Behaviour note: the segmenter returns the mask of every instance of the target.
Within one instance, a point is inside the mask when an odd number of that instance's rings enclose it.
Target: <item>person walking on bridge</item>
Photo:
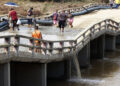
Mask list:
[[[32,26],[32,20],[33,12],[33,8],[32,7],[27,11],[28,23],[28,27],[31,28]]]
[[[17,12],[12,8],[11,7],[9,14],[8,13],[8,18],[11,24],[12,24],[11,29],[12,27],[14,32],[14,29],[16,26],[19,31],[19,28],[17,24],[18,19]]]
[[[57,26],[58,26],[58,10],[56,10],[56,12],[52,15],[53,19],[53,24]]]
[[[70,11],[69,9],[68,13],[68,17],[69,25],[72,29],[73,25],[73,16]]]
[[[110,7],[112,8],[114,3],[114,0],[109,0]]]
[[[42,39],[42,35],[40,31],[38,30],[38,26],[35,26],[35,29],[33,33],[32,32],[32,37],[38,39]],[[40,41],[36,40],[35,41],[35,46],[41,46],[41,45]],[[35,49],[35,52],[40,52],[41,54],[41,49]]]
[[[59,25],[60,31],[64,32],[64,28],[66,23],[67,17],[67,16],[64,10],[63,9],[62,13],[60,13],[58,18],[59,22]]]

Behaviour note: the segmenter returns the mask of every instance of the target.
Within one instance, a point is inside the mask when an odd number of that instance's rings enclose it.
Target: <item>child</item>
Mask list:
[[[58,24],[58,10],[56,10],[56,11],[53,15],[53,24],[57,26]]]
[[[70,12],[69,10],[68,16],[69,20],[68,18],[69,24],[69,25],[72,29],[73,25],[73,17],[71,13]]]

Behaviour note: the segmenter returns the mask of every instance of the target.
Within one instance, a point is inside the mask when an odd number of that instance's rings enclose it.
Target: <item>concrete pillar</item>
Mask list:
[[[90,42],[90,58],[95,59],[93,58],[97,58],[100,59],[104,57],[104,53],[105,43],[105,36],[103,35],[95,39]]]
[[[47,86],[47,64],[42,64],[41,67],[41,75],[42,81],[41,82],[41,86]]]
[[[4,86],[4,79],[3,81],[4,77],[4,73],[3,69],[4,71],[3,64],[0,64],[0,86]]]
[[[10,86],[10,64],[8,63],[4,64],[0,64],[0,86]]]
[[[119,48],[120,50],[120,35],[116,36],[116,48]]]
[[[109,35],[105,35],[105,50],[112,51],[114,51],[116,48],[116,37],[114,36]]]
[[[46,76],[47,69],[46,64],[38,63],[30,63],[16,62],[12,62],[11,65],[11,86],[47,86],[47,74]]]
[[[78,55],[78,60],[81,67],[85,67],[89,66],[90,62],[90,43],[88,43],[83,49],[79,51],[77,57]]]
[[[71,66],[72,68],[71,64],[72,66],[71,61],[71,57],[69,60],[65,61],[65,69],[64,74],[66,79],[71,79],[72,75],[72,70]]]

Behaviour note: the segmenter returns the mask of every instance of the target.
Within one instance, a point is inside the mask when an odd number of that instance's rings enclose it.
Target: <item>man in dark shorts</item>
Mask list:
[[[67,16],[64,10],[63,9],[62,13],[60,13],[58,20],[59,18],[59,25],[60,31],[64,32],[64,28],[66,23],[67,17]]]
[[[31,28],[32,22],[33,10],[32,6],[27,12],[28,22],[28,27]]]
[[[19,28],[17,24],[18,17],[17,16],[17,12],[12,8],[11,7],[9,14],[8,15],[8,19],[10,19],[10,22],[13,24],[12,29],[13,27],[13,31],[16,26],[19,31]]]

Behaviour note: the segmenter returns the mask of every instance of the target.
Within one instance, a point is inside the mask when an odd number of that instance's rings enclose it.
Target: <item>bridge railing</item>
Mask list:
[[[16,55],[19,55],[19,52],[29,52],[29,50],[33,57],[36,54],[34,53],[38,53],[46,55],[57,54],[63,54],[67,52],[71,52],[74,48],[75,50],[75,41],[73,40],[67,40],[57,41],[41,40],[26,36],[20,35],[9,35],[5,36],[0,36],[1,45],[0,46],[0,51],[3,51],[0,53],[6,53],[9,57],[11,51],[12,52],[16,52]],[[35,41],[38,40],[40,42],[41,46],[39,46],[35,45]],[[39,49],[43,51],[41,52],[36,52],[35,49]]]
[[[36,52],[35,53],[35,49],[39,49],[43,51],[44,52],[40,54],[46,54],[44,55],[49,54],[55,54],[59,53],[63,54],[61,53],[66,52],[64,51],[70,49],[71,50],[75,47],[71,45],[75,44],[74,43],[74,40],[68,40],[56,41],[42,40],[37,39],[30,37],[19,35],[15,36],[17,37],[17,42],[18,46],[27,47],[27,48],[31,48],[33,56]],[[27,39],[28,39],[29,42],[27,44],[23,43],[21,43],[19,42],[23,40],[21,38],[24,38],[24,40]],[[40,46],[35,45],[35,41],[38,40],[40,44]]]
[[[78,36],[75,40],[76,40],[76,48],[79,48],[79,50],[83,48],[90,40],[94,39],[103,34],[106,32],[112,35],[116,35],[119,34],[120,30],[119,26],[120,28],[120,24],[115,21],[110,19],[105,19],[107,20],[104,20],[95,24],[88,29],[82,34]]]

